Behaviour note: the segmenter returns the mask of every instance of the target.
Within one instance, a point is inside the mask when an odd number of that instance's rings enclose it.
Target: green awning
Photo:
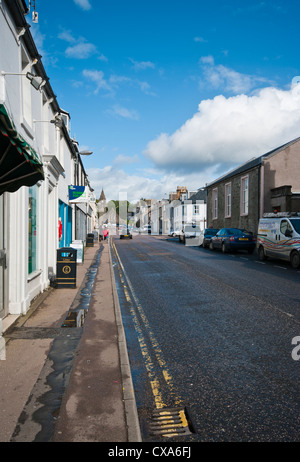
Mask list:
[[[32,186],[39,181],[44,179],[43,165],[38,155],[33,149],[22,137],[16,130],[14,123],[8,114],[3,104],[0,104],[0,195],[6,192],[15,192],[22,186]]]

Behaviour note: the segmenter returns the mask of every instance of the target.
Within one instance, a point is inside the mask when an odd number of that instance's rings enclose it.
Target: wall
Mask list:
[[[259,188],[260,190],[259,179],[260,171],[258,167],[254,169],[215,184],[208,187],[207,206],[207,223],[208,227],[218,228],[231,227],[246,229],[256,234],[259,217]],[[249,180],[249,191],[248,214],[243,216],[241,213],[241,182],[243,177],[248,176]],[[231,183],[231,217],[225,217],[225,186],[227,183]],[[218,214],[217,219],[213,219],[212,212],[212,201],[213,189],[218,188]]]
[[[56,253],[59,246],[58,226],[59,210],[63,211],[66,224],[66,232],[63,244],[70,245],[74,232],[74,213],[69,205],[68,186],[74,184],[74,150],[73,143],[65,126],[59,127],[51,123],[60,109],[40,59],[40,55],[34,44],[29,27],[23,29],[23,35],[18,33],[26,23],[26,18],[18,14],[19,9],[13,10],[14,18],[8,12],[7,5],[11,6],[19,0],[0,0],[0,71],[26,74],[27,71],[38,74],[46,83],[40,91],[35,90],[25,75],[0,75],[0,100],[5,106],[15,125],[18,132],[38,154],[43,162],[45,179],[36,185],[37,199],[36,227],[34,237],[37,259],[33,269],[28,265],[30,224],[28,209],[30,196],[30,189],[24,186],[14,193],[5,193],[9,222],[6,223],[6,231],[8,274],[8,312],[12,314],[25,314],[34,298],[50,285],[49,277],[56,273]],[[82,181],[86,182],[86,173],[82,169]]]
[[[291,193],[300,191],[300,177],[299,173],[300,157],[300,140],[298,140],[281,151],[263,161],[264,167],[264,199],[263,212],[272,212],[271,197],[271,189],[286,185],[292,185]]]

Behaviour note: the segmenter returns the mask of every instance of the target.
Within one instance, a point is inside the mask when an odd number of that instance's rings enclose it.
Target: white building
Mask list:
[[[206,226],[206,218],[207,214],[206,209],[206,191],[199,189],[198,192],[188,192],[181,197],[180,200],[173,201],[174,219],[174,231],[178,231],[182,230],[184,224],[193,223],[198,225],[202,231]]]
[[[57,248],[71,245],[73,239],[85,239],[86,234],[91,231],[95,222],[95,210],[88,204],[78,205],[82,210],[84,217],[80,215],[80,221],[85,223],[80,232],[75,226],[76,205],[69,203],[69,185],[85,185],[92,192],[82,163],[78,145],[69,135],[70,119],[69,114],[61,110],[50,84],[26,20],[27,9],[25,0],[0,0],[0,43],[6,45],[0,47],[0,336],[2,319],[10,315],[21,315],[26,313],[33,299],[50,285],[49,277],[55,273]]]
[[[151,234],[171,234],[175,231],[181,231],[184,224],[191,223],[199,225],[201,230],[206,227],[206,191],[199,189],[197,192],[193,191],[189,191],[184,187],[177,187],[177,193],[170,193],[169,200],[165,199],[158,201],[152,202],[151,207]]]

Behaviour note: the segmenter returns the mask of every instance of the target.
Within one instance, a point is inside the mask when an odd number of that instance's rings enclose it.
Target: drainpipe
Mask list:
[[[260,170],[260,212],[260,216],[259,218],[263,216],[264,210],[264,160],[262,159]]]

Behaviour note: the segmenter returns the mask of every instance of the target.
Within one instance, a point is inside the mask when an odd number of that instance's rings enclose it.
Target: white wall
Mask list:
[[[29,219],[28,215],[29,193],[29,188],[23,187],[14,193],[5,193],[9,198],[9,221],[7,235],[8,274],[9,314],[25,314],[28,309],[33,298],[49,286],[49,272],[56,273],[56,253],[59,246],[58,231],[58,208],[59,200],[69,205],[68,186],[74,184],[74,161],[71,150],[62,130],[51,123],[55,115],[48,97],[49,93],[43,90],[39,91],[33,88],[29,80],[24,75],[2,75],[1,71],[17,73],[34,72],[34,68],[32,58],[25,46],[23,36],[18,37],[17,30],[11,17],[6,9],[5,2],[0,0],[0,102],[4,104],[19,133],[39,155],[44,165],[45,180],[40,182],[37,186],[38,204],[37,223],[37,268],[32,274],[28,274],[28,263]]]

